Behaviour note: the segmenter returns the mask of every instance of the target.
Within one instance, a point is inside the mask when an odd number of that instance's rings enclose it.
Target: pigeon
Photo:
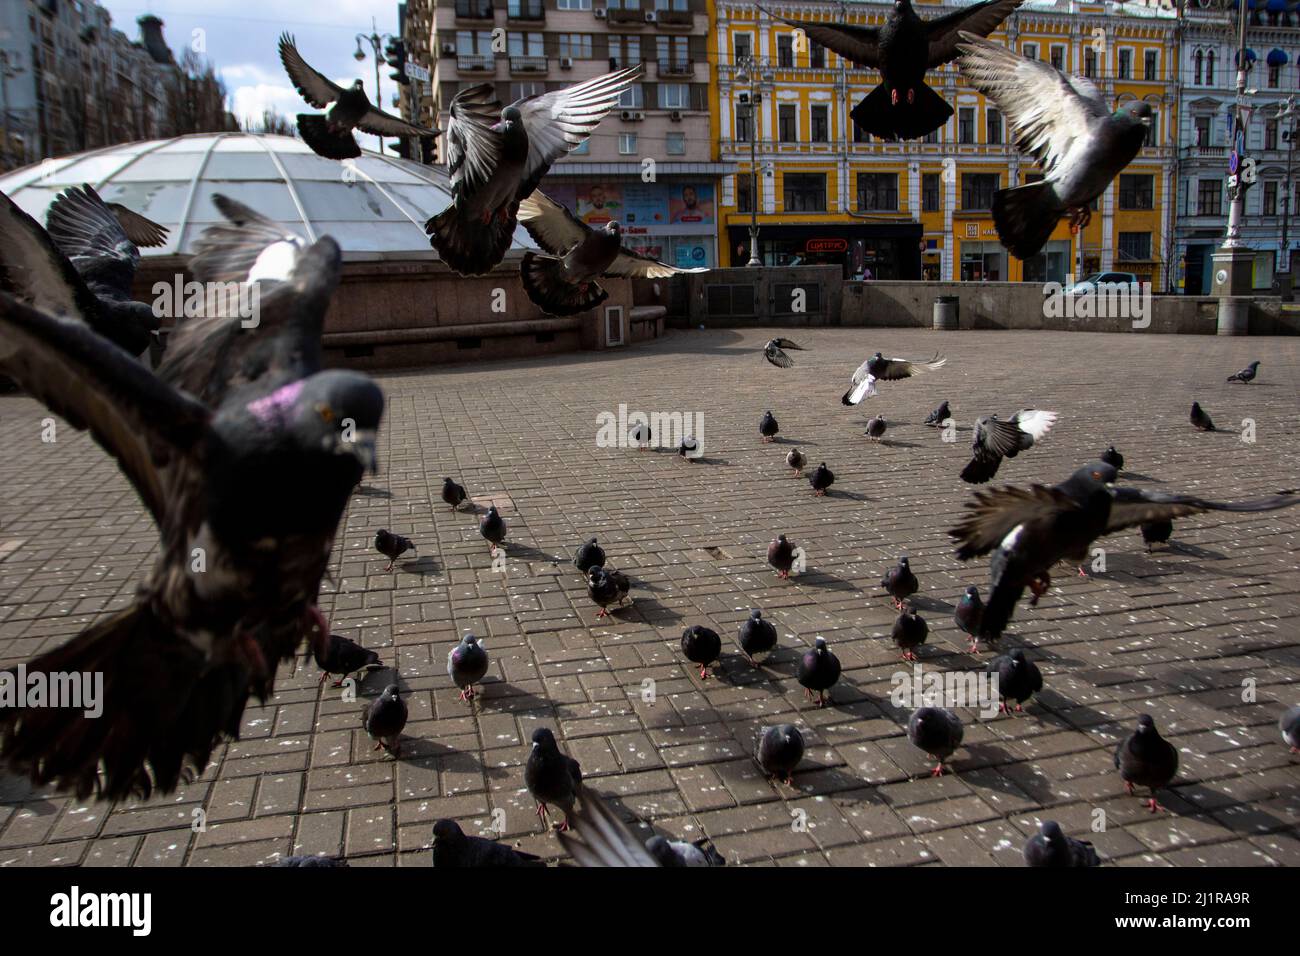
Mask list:
[[[842,405],[855,406],[865,398],[870,398],[878,394],[875,382],[899,380],[938,369],[946,365],[946,359],[936,354],[931,360],[915,361],[899,358],[886,358],[878,351],[854,372],[849,390],[845,392],[841,399]]]
[[[1204,412],[1199,403],[1194,401],[1191,406],[1190,419],[1191,424],[1198,430],[1210,432],[1216,431],[1216,427],[1208,414]]]
[[[646,422],[640,422],[633,425],[629,432],[629,441],[636,443],[639,450],[645,450],[653,441],[653,432],[651,426]]]
[[[682,651],[688,660],[700,666],[700,679],[709,678],[708,666],[715,661],[719,660],[721,651],[721,638],[716,632],[706,627],[695,625],[684,629],[681,640]]]
[[[961,32],[957,63],[964,77],[996,106],[1007,120],[1021,150],[1032,156],[1044,170],[1045,178],[993,193],[992,214],[1000,241],[1015,257],[1028,260],[1040,252],[1063,215],[1069,214],[1071,232],[1077,234],[1090,222],[1092,201],[1103,194],[1117,176],[1135,158],[1145,142],[1153,122],[1152,108],[1145,100],[1135,99],[1113,110],[1096,86],[1084,77],[1064,73],[1045,61],[1026,58],[1004,45]]]
[[[361,150],[353,134],[354,129],[380,137],[390,136],[432,138],[440,135],[441,131],[415,125],[385,113],[371,104],[359,79],[346,89],[337,85],[307,63],[297,51],[294,38],[289,33],[282,33],[279,39],[279,51],[281,62],[296,90],[308,104],[317,109],[329,108],[325,114],[297,114],[297,128],[304,142],[318,155],[328,159],[343,160],[361,156]]]
[[[864,434],[870,438],[873,442],[879,442],[883,437],[887,428],[887,422],[883,416],[877,415],[869,420]]]
[[[978,587],[972,585],[967,587],[954,612],[954,620],[959,630],[967,635],[970,639],[969,651],[973,653],[977,650],[980,631],[980,624],[983,612],[983,605],[980,598]]]
[[[1012,712],[1007,700],[1016,700],[1015,711],[1020,713],[1023,709],[1023,703],[1043,688],[1043,679],[1039,668],[1025,657],[1023,650],[1015,649],[1008,655],[1000,656],[990,661],[986,667],[986,673],[998,675],[999,712]]]
[[[692,843],[683,841],[671,841],[657,834],[646,843],[646,848],[662,867],[704,867],[725,866],[725,860],[706,836]]]
[[[1279,722],[1279,728],[1285,741],[1293,754],[1300,754],[1300,705],[1288,709],[1282,716]]]
[[[480,521],[480,535],[490,543],[490,554],[495,555],[498,546],[507,538],[507,527],[505,522],[494,504]]]
[[[945,769],[944,764],[960,745],[963,737],[962,722],[955,713],[946,709],[928,706],[917,709],[910,717],[907,727],[908,738],[915,746],[938,761],[931,773],[932,776],[942,776]]]
[[[442,491],[442,500],[449,505],[452,511],[455,511],[468,497],[466,490],[463,486],[455,482],[449,477],[444,477],[444,481]]]
[[[833,472],[822,461],[809,477],[810,484],[814,491],[815,496],[824,496],[835,480]]]
[[[786,462],[788,466],[792,468],[794,476],[798,477],[801,473],[806,463],[806,457],[799,449],[795,448],[790,451],[786,457]]]
[[[802,734],[794,724],[782,724],[780,725],[760,727],[756,751],[756,758],[761,768],[769,778],[775,777],[792,786],[792,773],[802,759],[805,749],[805,744]]]
[[[779,337],[769,340],[764,346],[764,356],[769,363],[781,368],[788,368],[794,366],[794,361],[785,353],[784,349],[797,350],[805,350],[789,339]]]
[[[345,858],[337,857],[306,855],[283,857],[273,865],[278,868],[345,868],[349,866]]]
[[[890,595],[896,609],[902,610],[904,600],[919,590],[919,582],[910,567],[909,558],[902,556],[895,567],[889,570],[881,580],[881,585]]]
[[[818,693],[818,707],[824,707],[826,702],[826,692],[838,682],[841,672],[841,664],[834,653],[830,651],[824,638],[817,636],[814,648],[805,651],[800,659],[797,672],[798,683],[805,688],[806,698],[811,699],[814,691]]]
[[[1169,784],[1176,774],[1179,763],[1178,749],[1161,737],[1151,716],[1144,714],[1139,717],[1136,731],[1120,742],[1115,752],[1114,761],[1129,794],[1133,794],[1135,785],[1149,788],[1151,794],[1146,806],[1154,813],[1161,809],[1155,798],[1156,790]]]
[[[527,96],[502,109],[493,83],[482,83],[456,93],[450,104],[447,137],[447,166],[453,200],[450,206],[424,223],[426,234],[444,262],[460,275],[481,275],[501,262],[512,241],[521,202],[531,195],[552,165],[586,140],[642,72],[639,65],[564,88]]]
[[[1171,520],[1163,519],[1140,524],[1140,532],[1148,551],[1152,550],[1154,545],[1168,542],[1173,532],[1173,524]]]
[[[40,783],[106,799],[173,792],[182,778],[203,770],[217,744],[237,733],[250,694],[265,700],[273,691],[277,662],[293,659],[304,636],[316,647],[330,633],[316,602],[341,517],[363,472],[374,469],[375,436],[384,410],[384,392],[366,375],[348,370],[321,370],[308,351],[254,369],[243,366],[259,335],[308,339],[319,326],[339,277],[339,246],[326,236],[304,251],[289,278],[262,295],[260,329],[223,337],[240,319],[223,316],[186,320],[176,334],[190,328],[185,368],[216,400],[150,371],[78,319],[55,317],[0,293],[0,368],[72,426],[87,429],[115,459],[159,528],[161,551],[130,604],[26,664],[31,670],[102,673],[104,709],[96,720],[72,709],[14,707],[0,711],[0,762]],[[221,339],[222,359],[207,348]],[[195,564],[195,548],[202,548],[203,565]]]
[[[606,553],[597,543],[597,538],[593,537],[588,541],[580,546],[575,555],[573,563],[576,568],[585,575],[591,568],[605,565]]]
[[[1100,457],[1099,460],[1113,467],[1117,472],[1123,470],[1124,460],[1124,456],[1116,450],[1115,445],[1109,445]]]
[[[973,457],[961,472],[960,478],[967,483],[976,484],[988,482],[996,475],[1003,458],[1014,458],[1022,451],[1029,449],[1046,435],[1059,417],[1054,412],[1023,408],[1003,423],[996,415],[980,418],[976,423],[972,445]]]
[[[561,832],[569,829],[569,821],[576,799],[582,789],[582,775],[579,762],[559,751],[552,730],[540,726],[532,734],[532,746],[524,768],[524,779],[529,792],[537,802],[537,815],[545,830],[549,820],[548,806],[555,806],[563,811],[565,818],[558,828]]]
[[[1258,369],[1261,362],[1257,360],[1251,363],[1250,365],[1228,377],[1226,381],[1229,383],[1235,382],[1248,383],[1254,380],[1257,375]]]
[[[285,281],[309,246],[299,235],[244,204],[221,193],[215,193],[212,201],[222,219],[204,230],[196,240],[188,268],[196,280],[205,283],[252,283]]]
[[[622,225],[613,219],[599,229],[594,229],[573,215],[568,209],[537,190],[518,204],[517,219],[544,252],[525,251],[520,264],[520,279],[528,298],[545,313],[558,316],[575,315],[592,309],[608,298],[608,292],[595,280],[601,278],[657,279],[704,269],[681,269],[632,251],[622,245]]]
[[[454,684],[460,689],[459,700],[472,701],[475,696],[473,685],[481,682],[489,667],[488,655],[481,642],[470,632],[466,632],[461,641],[449,651],[447,662],[448,673]]]
[[[934,427],[942,427],[944,422],[951,418],[949,403],[946,399],[928,415],[922,424]]]
[[[607,564],[603,568],[605,575],[614,584],[618,602],[621,606],[625,601],[630,591],[631,581],[626,575],[612,566]]]
[[[913,606],[905,604],[893,626],[892,637],[896,645],[903,650],[902,659],[915,662],[919,659],[914,651],[925,642],[928,635],[928,625],[918,614]]]
[[[778,639],[776,628],[769,622],[763,619],[761,609],[752,609],[749,617],[741,624],[738,635],[738,644],[748,660],[757,667],[754,657],[758,654],[767,654],[773,651],[777,645]]]
[[[777,421],[769,409],[765,413],[759,424],[759,429],[763,442],[771,442],[780,430]]]
[[[1039,833],[1031,837],[1024,845],[1023,858],[1028,867],[1094,867],[1100,865],[1100,860],[1092,844],[1066,836],[1055,821],[1041,821]]]
[[[436,821],[433,827],[432,861],[434,867],[542,867],[546,864],[537,856],[476,835],[466,835],[456,821],[444,818]]]
[[[385,570],[392,572],[395,560],[408,551],[418,551],[417,547],[411,539],[381,528],[376,534],[374,544],[376,550],[389,559],[389,563]]]
[[[132,285],[140,257],[137,246],[128,236],[119,219],[89,186],[66,191],[52,203],[48,216],[51,233],[0,192],[0,289],[16,299],[47,314],[82,323],[130,355],[138,356],[147,349],[160,324],[152,306],[132,299]]]
[[[408,707],[405,701],[400,697],[398,684],[391,684],[386,687],[381,696],[371,701],[363,714],[363,726],[369,736],[376,741],[375,750],[382,748],[396,756],[400,754],[400,738],[408,718]]]
[[[313,650],[316,664],[322,669],[321,684],[332,674],[346,675],[379,666],[379,656],[375,651],[368,649],[345,637],[329,634],[324,640],[314,643]],[[337,688],[342,685],[342,677],[332,685]]]
[[[584,788],[580,804],[570,813],[568,819],[572,821],[572,828],[559,831],[557,837],[564,848],[579,865],[586,867],[656,867],[662,865],[643,843],[594,791]]]
[[[679,457],[690,461],[699,459],[700,447],[698,440],[692,436],[688,436],[683,437],[679,444],[678,451]]]
[[[925,81],[927,72],[953,60],[957,55],[957,39],[959,30],[989,36],[1023,0],[983,0],[927,21],[916,14],[910,0],[896,0],[883,25],[876,27],[787,19],[768,13],[775,19],[803,30],[809,39],[841,55],[855,65],[880,71],[881,81],[849,114],[858,127],[884,140],[917,140],[944,126],[954,111]]]
[[[788,578],[795,561],[795,546],[789,542],[784,534],[780,534],[777,538],[771,542],[768,549],[767,558],[769,565],[775,569],[778,577]]]
[[[616,580],[608,574],[602,566],[597,565],[589,569],[587,573],[588,592],[591,599],[600,608],[597,619],[609,616],[608,606],[620,600],[619,586]]]

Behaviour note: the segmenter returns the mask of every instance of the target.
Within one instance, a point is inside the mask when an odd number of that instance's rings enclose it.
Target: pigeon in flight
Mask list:
[[[443,501],[449,505],[452,511],[457,510],[462,503],[467,500],[468,496],[465,488],[448,477],[444,477],[444,481],[441,496]]]
[[[1022,451],[1029,449],[1046,435],[1059,417],[1055,412],[1025,409],[1017,412],[1004,422],[995,415],[981,418],[976,423],[972,445],[973,457],[960,474],[962,481],[973,484],[986,483],[996,475],[1003,458],[1014,458]]]
[[[1092,844],[1066,836],[1056,821],[1041,821],[1039,833],[1031,837],[1023,847],[1023,858],[1028,867],[1094,867],[1100,865],[1100,860]]]
[[[1202,431],[1213,432],[1216,428],[1211,418],[1201,407],[1197,401],[1192,403],[1190,414],[1190,422],[1195,428]]]
[[[998,675],[998,691],[1000,698],[999,712],[1012,713],[1008,700],[1016,701],[1014,710],[1020,713],[1023,709],[1023,703],[1036,693],[1042,690],[1043,680],[1041,672],[1035,663],[1027,659],[1022,649],[1014,649],[1010,654],[996,657],[986,665],[986,673]]]
[[[788,368],[794,365],[793,359],[788,356],[784,350],[805,350],[789,339],[779,337],[769,340],[764,346],[764,356],[769,363],[781,368]]]
[[[928,415],[922,424],[934,427],[942,427],[944,422],[951,417],[949,403],[946,399]]]
[[[842,396],[841,403],[847,406],[855,406],[863,400],[878,394],[875,382],[898,380],[941,368],[946,364],[946,359],[936,354],[932,360],[914,362],[899,358],[886,358],[878,351],[858,368],[853,375],[850,389]]]
[[[725,860],[712,844],[707,836],[693,842],[671,841],[661,835],[656,835],[646,842],[646,850],[664,867],[704,867],[725,866]]]
[[[323,640],[314,643],[313,650],[315,661],[322,671],[320,684],[333,674],[345,675],[380,666],[380,661],[378,653],[342,636],[331,634]],[[332,685],[337,688],[342,685],[342,677]]]
[[[1137,156],[1152,128],[1153,112],[1145,100],[1132,100],[1113,111],[1091,80],[1062,72],[1045,61],[1027,58],[1004,46],[964,32],[960,34],[958,66],[968,81],[993,102],[1006,118],[1021,150],[1034,158],[1044,169],[1044,179],[993,193],[992,214],[1001,243],[1016,257],[1029,260],[1043,248],[1062,216],[1069,214],[1071,233],[1077,233],[1089,223],[1091,202],[1102,194],[1119,173]]]
[[[514,234],[520,203],[530,196],[553,164],[585,141],[641,73],[640,65],[557,90],[525,97],[502,109],[493,84],[483,83],[461,91],[451,100],[447,145],[452,204],[424,224],[432,246],[448,266],[461,275],[482,275],[502,261]]]
[[[884,140],[919,139],[941,127],[953,114],[952,108],[924,81],[927,72],[953,60],[958,55],[957,40],[959,30],[989,36],[1023,0],[983,0],[934,19],[924,20],[917,15],[910,0],[896,0],[881,27],[872,27],[788,19],[768,13],[772,18],[803,30],[808,38],[848,59],[853,65],[879,70],[883,81],[850,112],[857,126]]]
[[[1147,787],[1151,791],[1147,806],[1155,814],[1161,808],[1157,802],[1155,795],[1157,789],[1167,786],[1177,773],[1179,758],[1177,749],[1161,737],[1151,716],[1144,714],[1139,717],[1136,730],[1118,744],[1114,757],[1114,763],[1124,782],[1128,793],[1133,794],[1135,786]]]
[[[563,811],[565,818],[558,828],[561,832],[569,829],[573,807],[582,789],[582,773],[578,761],[564,754],[559,750],[552,730],[540,726],[532,734],[532,746],[524,768],[524,777],[527,789],[537,802],[537,814],[545,831],[548,821],[548,806],[556,806]]]
[[[942,776],[945,769],[944,764],[960,745],[964,734],[962,722],[956,714],[947,709],[927,706],[918,709],[911,715],[907,727],[907,734],[911,742],[925,753],[935,758],[938,762],[930,775]]]
[[[761,768],[768,776],[782,780],[788,785],[793,786],[792,773],[802,759],[805,751],[805,743],[802,735],[796,726],[791,724],[760,727],[756,751],[756,758]]]
[[[571,828],[559,830],[557,837],[566,851],[582,867],[656,867],[662,865],[649,849],[610,808],[598,794],[588,788],[583,788],[581,802],[566,817],[572,824]]]
[[[1300,705],[1288,709],[1280,718],[1279,727],[1284,740],[1290,748],[1291,753],[1300,754]]]
[[[763,619],[761,609],[751,609],[750,616],[741,624],[738,634],[738,644],[750,663],[756,666],[755,655],[771,653],[777,645],[778,639],[776,628],[768,621]]]
[[[1229,383],[1235,382],[1248,383],[1252,381],[1256,378],[1259,366],[1261,362],[1257,360],[1252,362],[1250,365],[1228,377],[1226,381]]]
[[[302,98],[316,109],[329,109],[323,114],[297,114],[297,127],[304,141],[316,154],[328,159],[340,160],[359,157],[361,150],[353,134],[354,129],[381,137],[387,136],[433,138],[442,132],[415,125],[385,113],[371,104],[359,79],[346,89],[337,85],[307,63],[296,49],[294,38],[288,33],[282,33],[279,40],[280,59],[292,83]]]
[[[664,278],[681,273],[706,271],[702,269],[680,269],[652,258],[634,253],[622,245],[622,226],[613,219],[598,231],[574,216],[567,208],[537,190],[518,204],[518,220],[544,252],[525,251],[520,266],[520,280],[529,299],[547,314],[567,316],[590,310],[608,298],[608,293],[595,280],[601,277]]]
[[[448,656],[448,673],[454,684],[460,689],[459,700],[472,701],[476,695],[473,685],[480,682],[487,672],[489,665],[488,654],[480,641],[472,633],[467,632],[459,643],[450,650]]]
[[[434,867],[541,867],[546,865],[537,855],[524,852],[499,842],[474,835],[466,835],[456,821],[449,819],[439,819],[433,826],[432,858]]]
[[[829,650],[826,640],[818,635],[815,639],[815,647],[802,653],[797,671],[797,682],[805,688],[806,697],[812,700],[813,692],[817,692],[818,706],[824,708],[826,701],[826,694],[838,681],[843,667],[835,654]]]
[[[401,734],[407,722],[408,716],[408,704],[401,698],[398,684],[389,684],[381,695],[370,703],[363,713],[363,727],[372,740],[377,741],[375,750],[382,748],[395,756],[400,755],[401,743]]]

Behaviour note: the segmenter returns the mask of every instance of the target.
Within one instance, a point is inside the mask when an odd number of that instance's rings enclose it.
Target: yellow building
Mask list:
[[[1173,14],[1152,6],[1029,0],[991,38],[1030,56],[1093,79],[1107,101],[1115,105],[1137,96],[1150,102],[1157,115],[1151,143],[1099,200],[1081,246],[1064,219],[1041,254],[1025,262],[1012,258],[1000,244],[989,212],[993,191],[1022,183],[1042,172],[1015,148],[1004,117],[949,64],[930,73],[927,80],[955,110],[947,124],[926,140],[890,143],[869,137],[853,126],[848,113],[879,81],[878,72],[855,67],[809,40],[803,32],[765,15],[749,2],[714,0],[710,55],[719,68],[712,113],[718,160],[735,163],[737,174],[724,177],[721,187],[719,245],[722,264],[742,265],[749,259],[751,156],[757,162],[759,249],[765,263],[839,262],[848,276],[865,272],[872,277],[1022,281],[1060,280],[1078,270],[1081,251],[1084,271],[1123,270],[1160,284],[1168,236],[1176,101],[1177,43]],[[788,2],[769,5],[773,13],[793,19],[880,26],[892,3]],[[930,20],[955,8],[931,0],[913,0],[919,15]]]

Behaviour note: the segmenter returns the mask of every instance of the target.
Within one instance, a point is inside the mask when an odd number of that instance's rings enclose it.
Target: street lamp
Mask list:
[[[375,63],[375,81],[376,79],[374,102],[382,113],[382,100],[380,86],[380,66],[383,61],[381,54],[384,44],[395,39],[389,34],[378,35],[376,22],[372,17],[372,33],[368,35],[360,33],[356,34],[355,38],[357,46],[353,55],[355,60],[359,62],[364,61],[366,55],[362,47],[363,40],[371,46]],[[384,145],[382,137],[378,137],[379,143],[378,147],[380,155],[384,154]]]
[[[1278,276],[1278,283],[1284,301],[1290,301],[1292,279],[1290,262],[1289,233],[1290,202],[1293,189],[1292,180],[1292,167],[1297,127],[1290,121],[1296,112],[1294,97],[1288,97],[1284,103],[1279,105],[1276,117],[1279,121],[1287,120],[1287,126],[1281,131],[1288,144],[1287,174],[1283,186],[1282,204],[1283,208],[1281,239],[1281,255],[1283,268],[1279,269],[1276,259],[1274,268]],[[1285,279],[1280,277],[1285,274]]]
[[[758,236],[759,232],[757,207],[759,194],[758,187],[757,145],[759,119],[758,104],[760,95],[758,89],[760,79],[759,75],[758,62],[751,54],[738,60],[737,82],[749,85],[749,109],[750,125],[749,136],[751,148],[751,179],[750,202],[751,207],[750,242],[750,256],[747,267],[761,267],[762,263],[758,250]]]
[[[1214,293],[1219,296],[1249,295],[1254,254],[1241,238],[1245,192],[1249,185],[1246,181],[1246,128],[1251,110],[1247,105],[1247,96],[1256,92],[1246,88],[1247,73],[1252,68],[1247,56],[1246,35],[1248,3],[1244,0],[1236,0],[1238,17],[1236,42],[1237,52],[1236,92],[1233,113],[1233,138],[1230,144],[1230,206],[1225,239],[1214,255]]]

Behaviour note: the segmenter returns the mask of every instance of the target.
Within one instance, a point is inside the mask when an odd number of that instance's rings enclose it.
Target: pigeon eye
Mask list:
[[[334,414],[329,405],[321,403],[315,406],[316,410],[323,421],[331,424],[334,419]]]

